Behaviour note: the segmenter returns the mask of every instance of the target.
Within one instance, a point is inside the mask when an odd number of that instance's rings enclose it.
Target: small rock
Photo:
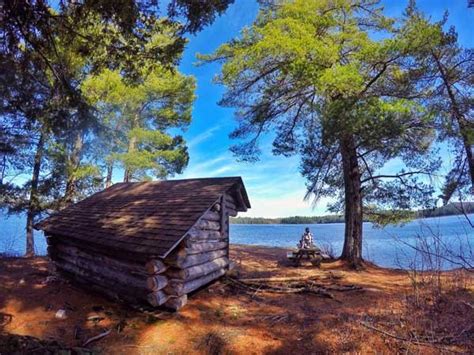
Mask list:
[[[26,282],[23,278],[19,280],[19,285],[24,285]]]
[[[67,318],[66,311],[67,310],[61,309],[60,309],[56,312],[55,317],[58,319],[65,319]]]
[[[50,284],[55,282],[59,280],[58,279],[56,276],[50,275],[52,276],[48,276],[44,279],[46,280],[43,280],[42,284]]]

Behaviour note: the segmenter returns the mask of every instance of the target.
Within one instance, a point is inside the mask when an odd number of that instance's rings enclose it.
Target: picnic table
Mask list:
[[[314,248],[299,248],[295,251],[287,252],[287,258],[292,261],[295,266],[299,266],[303,258],[309,259],[313,266],[319,267],[323,258],[320,248],[312,247]]]

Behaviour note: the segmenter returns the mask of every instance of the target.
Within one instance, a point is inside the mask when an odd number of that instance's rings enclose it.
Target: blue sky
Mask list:
[[[271,155],[271,137],[264,137],[261,143],[262,154],[259,162],[254,164],[237,162],[228,149],[234,143],[227,136],[236,126],[232,109],[220,107],[217,103],[224,92],[224,88],[212,82],[213,77],[219,72],[219,65],[214,63],[196,67],[196,53],[210,54],[221,44],[237,36],[244,27],[251,25],[258,12],[258,6],[256,0],[235,0],[228,10],[211,25],[195,36],[191,36],[179,68],[183,73],[194,76],[197,81],[197,98],[194,107],[192,124],[183,134],[189,146],[190,162],[183,174],[175,176],[175,179],[203,177],[232,176],[242,176],[253,207],[245,215],[250,216],[277,217],[299,215],[327,215],[326,206],[330,199],[321,199],[315,207],[309,202],[304,201],[305,190],[305,181],[299,174],[299,157],[288,158]],[[449,12],[448,24],[456,26],[462,46],[473,48],[474,42],[474,8],[467,9],[467,0],[418,0],[418,7],[435,20],[441,19],[445,11]],[[401,14],[409,0],[386,0],[382,2],[388,15],[396,16]],[[403,166],[399,160],[388,161],[383,171],[388,173],[398,171]],[[123,180],[123,169],[115,169],[113,179],[115,183]],[[448,167],[451,157],[447,149],[442,149],[442,157]],[[17,177],[18,184],[29,179],[29,175]]]
[[[327,199],[320,200],[316,206],[302,200],[305,194],[305,182],[299,173],[299,157],[288,158],[271,156],[271,141],[267,138],[262,141],[262,152],[261,160],[254,164],[237,162],[229,151],[229,147],[233,142],[227,137],[236,125],[232,109],[219,107],[217,103],[225,89],[211,81],[219,70],[219,64],[196,66],[196,53],[211,53],[221,44],[238,35],[242,28],[250,25],[257,15],[258,6],[255,0],[237,0],[228,10],[210,26],[195,36],[191,37],[179,69],[184,73],[194,75],[197,80],[197,98],[194,108],[192,124],[184,134],[189,146],[190,162],[185,172],[175,178],[211,177],[216,176],[242,176],[252,203],[252,209],[244,215],[251,216],[279,217],[293,215],[319,215],[326,214]],[[426,0],[417,2],[420,8],[435,20],[441,19],[446,9],[449,13],[449,24],[455,26],[459,34],[460,41],[463,45],[472,47],[474,42],[474,9],[467,9],[467,0]],[[388,0],[382,2],[388,15],[400,15],[408,1]],[[384,171],[397,171],[401,166],[399,161],[389,161]],[[443,159],[448,163],[451,158],[448,152],[443,150]]]

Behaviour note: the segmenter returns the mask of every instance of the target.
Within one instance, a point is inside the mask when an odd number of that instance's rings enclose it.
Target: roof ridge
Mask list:
[[[176,179],[158,180],[148,181],[144,181],[124,182],[117,182],[112,185],[125,184],[134,184],[155,183],[167,182],[188,181],[209,180],[216,180],[233,179],[237,179],[242,180],[242,176],[226,176],[224,177],[208,177],[196,178]]]

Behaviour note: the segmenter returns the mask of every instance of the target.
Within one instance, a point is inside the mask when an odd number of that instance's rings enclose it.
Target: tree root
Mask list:
[[[110,334],[111,332],[111,330],[106,330],[106,331],[88,339],[84,342],[82,346],[85,347],[91,343],[101,339]]]
[[[385,336],[401,341],[406,342],[417,345],[424,346],[428,346],[436,348],[436,349],[458,354],[463,354],[464,352],[455,351],[444,346],[440,346],[437,341],[427,341],[407,338],[394,334],[388,332],[382,329],[376,327],[366,322],[361,321],[357,322],[364,327],[368,329],[379,333]]]
[[[259,292],[264,292],[288,294],[314,294],[335,300],[337,302],[341,303],[330,291],[346,292],[347,291],[361,290],[363,288],[353,285],[328,285],[328,286],[317,283],[308,279],[304,279],[294,280],[299,282],[290,282],[283,286],[270,285],[269,283],[276,282],[276,279],[238,279],[227,277],[226,279],[235,286],[247,290],[253,291],[255,294]],[[277,281],[282,283],[283,279]]]

